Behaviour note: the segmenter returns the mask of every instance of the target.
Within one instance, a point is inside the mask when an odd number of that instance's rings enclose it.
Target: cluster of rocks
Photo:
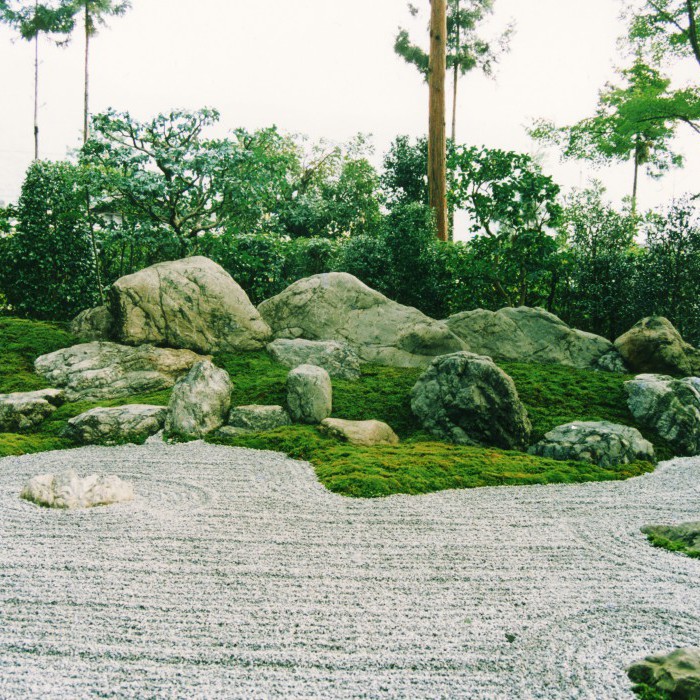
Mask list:
[[[396,437],[390,427],[366,421],[341,426],[332,420],[332,380],[357,380],[363,362],[426,369],[411,393],[411,406],[425,430],[447,441],[522,450],[558,459],[585,460],[606,466],[654,458],[651,446],[634,428],[606,423],[574,423],[556,428],[530,448],[531,424],[511,378],[494,363],[503,361],[547,363],[620,372],[665,372],[669,374],[700,374],[700,352],[687,344],[665,318],[644,319],[615,342],[571,328],[546,310],[525,307],[464,312],[441,322],[391,300],[347,273],[326,273],[302,279],[255,309],[240,286],[218,265],[205,257],[195,257],[153,266],[117,281],[108,292],[108,306],[87,310],[74,320],[73,332],[88,342],[38,358],[35,369],[57,390],[0,396],[0,429],[25,429],[42,421],[63,401],[118,399],[172,388],[169,407],[137,405],[92,410],[71,420],[66,431],[75,441],[104,443],[139,442],[162,429],[173,435],[196,439],[217,430],[229,435],[279,428],[294,423],[318,425],[331,434],[363,445],[374,440],[392,445]],[[640,426],[657,432],[680,454],[700,454],[700,379],[641,374],[627,384],[630,410]],[[210,353],[263,349],[289,369],[286,406],[233,406],[233,382],[226,372],[212,364]]]

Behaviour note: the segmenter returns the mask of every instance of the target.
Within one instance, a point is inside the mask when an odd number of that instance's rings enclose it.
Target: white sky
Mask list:
[[[133,8],[125,17],[113,19],[92,43],[92,112],[111,106],[143,118],[178,107],[195,109],[205,105],[219,108],[225,129],[243,126],[251,129],[275,124],[283,130],[343,141],[360,131],[373,134],[379,158],[397,134],[421,135],[427,131],[427,89],[417,72],[393,54],[393,40],[399,25],[411,27],[417,36],[425,30],[424,20],[412,24],[404,0],[142,0],[133,0]],[[537,150],[523,129],[535,117],[547,117],[563,125],[592,114],[600,87],[613,76],[613,66],[620,61],[615,42],[625,29],[618,19],[620,0],[496,0],[494,25],[504,25],[512,19],[517,26],[510,53],[502,59],[495,82],[473,73],[462,81],[458,117],[458,141],[530,152]],[[32,47],[1,28],[0,39],[0,201],[14,201],[32,156],[33,62]],[[82,41],[78,31],[71,46],[63,50],[44,44],[41,71],[41,157],[59,159],[79,144],[82,119]],[[656,205],[696,187],[700,172],[695,156],[700,137],[685,132],[678,145],[690,161],[685,168],[659,182],[644,179],[640,194],[642,207]],[[631,164],[594,172],[587,163],[560,164],[555,153],[544,159],[545,170],[566,187],[583,185],[591,174],[601,178],[617,201],[631,189]],[[678,70],[680,78],[696,79],[691,64]]]

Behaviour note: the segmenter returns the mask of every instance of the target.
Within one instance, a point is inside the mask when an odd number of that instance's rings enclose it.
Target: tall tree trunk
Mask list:
[[[439,240],[446,241],[448,237],[446,190],[446,132],[445,115],[446,111],[445,90],[446,64],[446,37],[447,33],[446,10],[446,0],[431,0],[430,46],[429,85],[430,96],[429,103],[428,175],[429,197],[430,206],[435,210],[437,223],[437,232]]]
[[[39,82],[39,34],[38,30],[35,37],[35,54],[34,77],[34,159],[39,160],[39,131],[38,118]],[[36,11],[36,4],[35,6],[35,13]]]
[[[85,3],[84,13],[85,35],[84,71],[84,108],[83,141],[85,144],[89,137],[89,54],[90,32],[90,23],[88,2],[86,0]]]
[[[638,187],[639,182],[640,150],[639,144],[635,145],[634,160],[634,174],[631,207],[632,216],[635,216],[637,211]]]
[[[95,281],[101,306],[105,304],[105,300],[101,277],[100,263],[95,231],[95,227],[92,212],[90,194],[89,188],[86,185],[85,193],[87,218],[92,249],[95,273]]]
[[[455,63],[453,75],[453,94],[452,117],[451,138],[453,145],[456,145],[456,131],[457,109],[458,86],[459,74],[459,66]]]

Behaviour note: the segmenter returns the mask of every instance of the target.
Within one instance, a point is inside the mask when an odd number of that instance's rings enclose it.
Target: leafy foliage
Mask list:
[[[35,161],[28,170],[17,209],[17,227],[13,234],[0,240],[0,286],[10,306],[17,314],[46,319],[70,319],[83,309],[93,305],[99,291],[96,284],[94,259],[85,213],[85,192],[79,169],[66,163],[55,163]]]
[[[66,35],[72,31],[75,25],[75,9],[73,0],[56,0],[52,2],[19,2],[12,0],[0,3],[0,21],[4,22],[16,30],[25,41],[32,41],[42,34],[53,35],[54,40],[61,43],[66,41]]]
[[[674,93],[669,92],[670,80],[661,75],[658,70],[637,59],[631,69],[620,71],[624,82],[622,86],[608,84],[600,94],[596,114],[572,126],[556,128],[552,123],[541,121],[530,132],[534,138],[561,145],[563,157],[590,160],[599,165],[614,161],[626,161],[633,159],[636,166],[646,166],[649,176],[659,177],[672,168],[683,165],[683,156],[672,151],[671,142],[675,135],[676,122],[681,119],[692,124],[700,115],[700,93],[690,90]]]
[[[493,11],[493,0],[447,0],[447,70],[457,70],[461,76],[478,67],[488,75],[501,54],[507,50],[512,28],[508,28],[504,33],[490,41],[483,38],[478,34],[478,28]],[[395,53],[412,65],[427,79],[429,67],[429,56],[421,46],[413,42],[407,30],[401,28],[396,37],[394,47]],[[415,17],[419,12],[419,8],[409,3],[409,10]]]

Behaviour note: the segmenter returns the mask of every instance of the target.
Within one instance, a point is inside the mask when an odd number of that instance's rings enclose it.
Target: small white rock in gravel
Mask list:
[[[41,475],[31,478],[22,491],[19,497],[45,507],[65,509],[85,508],[131,501],[134,497],[134,492],[132,484],[125,482],[113,475],[100,475],[94,474],[81,479],[75,470],[69,470],[59,475],[49,474]]]

